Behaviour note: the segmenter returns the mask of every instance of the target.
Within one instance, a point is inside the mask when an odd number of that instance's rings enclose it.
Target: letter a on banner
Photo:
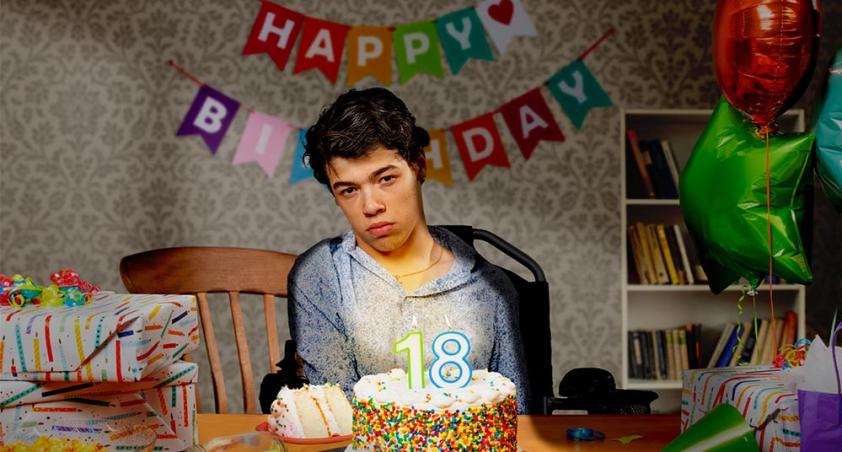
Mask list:
[[[255,160],[268,176],[272,177],[282,155],[291,130],[290,124],[277,118],[255,111],[250,114],[244,131],[234,156],[232,164],[239,164]]]
[[[576,60],[553,75],[547,83],[551,92],[573,124],[580,129],[589,110],[596,107],[608,107],[612,105],[611,99],[581,60]]]
[[[301,42],[299,46],[294,73],[300,73],[315,68],[319,69],[332,83],[336,82],[347,33],[350,28],[346,25],[308,17],[304,20]]]
[[[492,39],[499,53],[505,54],[510,43],[515,36],[537,36],[536,31],[520,0],[484,0],[475,8],[487,32]]]
[[[252,27],[250,35],[242,53],[248,55],[262,53],[268,53],[279,69],[284,70],[305,16],[268,1],[263,1],[260,11]]]
[[[392,84],[392,73],[391,69],[392,57],[392,43],[391,30],[386,27],[353,27],[348,34],[348,46],[349,56],[347,78],[347,85],[352,86],[357,82],[367,76],[372,76],[387,86]]]
[[[424,148],[426,159],[426,176],[428,180],[437,180],[448,186],[453,186],[453,181],[448,154],[447,145],[446,134],[445,130],[429,130],[430,140],[430,144]]]
[[[563,142],[565,138],[538,87],[503,105],[500,110],[511,133],[526,160],[530,158],[538,143],[543,140]]]
[[[480,171],[487,165],[502,167],[510,167],[509,161],[504,149],[494,120],[493,113],[489,113],[452,127],[451,129],[464,163],[469,180],[473,180]]]
[[[207,85],[202,85],[199,90],[189,110],[177,132],[177,136],[193,135],[197,134],[201,136],[214,156],[239,107],[239,102],[226,96]]]

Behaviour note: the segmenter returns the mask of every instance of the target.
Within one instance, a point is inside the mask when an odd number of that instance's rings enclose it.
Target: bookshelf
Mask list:
[[[686,284],[689,279],[679,277],[680,284],[653,284],[649,281],[641,281],[630,245],[628,226],[640,222],[648,224],[680,225],[679,231],[691,264],[699,262],[684,223],[678,199],[652,199],[643,183],[635,159],[627,149],[627,129],[635,131],[639,141],[666,140],[679,172],[686,164],[696,141],[703,131],[713,110],[670,110],[628,109],[621,112],[620,136],[621,188],[621,307],[622,375],[620,384],[623,388],[658,391],[659,399],[652,404],[653,412],[678,412],[680,405],[682,383],[680,378],[659,380],[632,378],[631,364],[633,357],[629,356],[629,332],[637,330],[656,330],[680,328],[687,324],[701,324],[701,366],[706,366],[726,325],[732,322],[751,320],[756,312],[758,320],[770,317],[768,284],[760,286],[755,305],[747,295],[742,302],[744,312],[738,320],[737,300],[741,297],[743,286],[733,285],[718,295],[711,294],[706,282],[698,281],[698,275],[694,275],[694,284]],[[797,313],[796,337],[805,337],[805,286],[782,283],[773,286],[775,316],[780,319],[788,310]],[[779,120],[782,131],[805,131],[804,110],[789,110]],[[672,243],[679,241],[674,229]]]

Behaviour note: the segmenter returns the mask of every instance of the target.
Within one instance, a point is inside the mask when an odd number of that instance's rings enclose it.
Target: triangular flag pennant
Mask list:
[[[212,154],[215,154],[222,140],[239,108],[239,102],[215,90],[207,85],[202,85],[177,132],[177,136],[192,135],[197,134],[202,137]]]
[[[297,138],[294,158],[292,164],[292,168],[289,183],[293,185],[303,180],[314,178],[312,169],[304,163],[303,159],[305,150],[304,143],[305,143],[307,128],[303,128],[299,130]]]
[[[448,186],[453,186],[453,181],[448,154],[447,145],[446,134],[445,130],[429,130],[430,139],[430,143],[424,150],[426,157],[426,176],[428,180],[437,180]]]
[[[247,42],[243,50],[243,55],[249,55],[267,52],[279,69],[284,70],[305,16],[268,1],[263,1]]]
[[[508,46],[513,38],[517,36],[537,36],[536,31],[520,0],[484,0],[475,8],[488,34],[494,42],[495,46],[500,54],[506,53]]]
[[[494,120],[493,113],[489,113],[452,127],[451,129],[464,163],[469,180],[473,180],[480,171],[487,165],[502,167],[509,167],[510,165]]]
[[[529,159],[538,143],[543,140],[563,142],[565,138],[538,87],[503,105],[500,110],[507,125],[513,137],[517,143],[525,159]]]
[[[366,76],[372,76],[387,86],[392,84],[392,73],[391,69],[392,55],[392,31],[386,27],[353,27],[348,34],[348,43],[349,57],[347,73],[347,83],[350,87]]]
[[[443,77],[444,72],[440,57],[439,42],[435,26],[431,21],[423,21],[411,24],[397,26],[393,35],[393,39],[400,84],[404,84],[419,72],[426,72],[439,78]]]
[[[436,20],[436,28],[447,60],[453,74],[457,74],[470,58],[490,61],[494,59],[492,52],[475,9],[471,7],[447,15]]]
[[[611,99],[581,60],[576,60],[551,77],[547,83],[551,92],[573,124],[580,129],[589,110],[596,107],[608,107],[613,105]]]
[[[336,82],[346,37],[350,28],[346,25],[307,17],[304,21],[301,42],[299,46],[294,73],[300,73],[315,68],[319,69],[332,83]]]
[[[245,128],[233,159],[233,164],[239,164],[252,161],[256,161],[268,176],[272,177],[282,155],[291,130],[290,124],[277,118],[255,111],[250,114]]]

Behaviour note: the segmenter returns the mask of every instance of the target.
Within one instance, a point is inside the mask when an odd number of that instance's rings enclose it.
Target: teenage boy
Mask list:
[[[349,396],[361,376],[406,367],[406,356],[394,353],[393,344],[415,329],[424,332],[425,368],[432,362],[431,341],[442,331],[455,330],[464,333],[472,343],[467,360],[473,368],[494,370],[511,379],[517,387],[519,411],[524,412],[528,398],[527,377],[518,319],[517,294],[505,274],[478,255],[472,247],[447,230],[426,225],[421,189],[426,169],[424,147],[429,144],[429,134],[415,124],[415,119],[402,100],[386,89],[349,90],[324,109],[316,123],[306,133],[304,158],[319,182],[325,184],[352,227],[341,236],[323,240],[298,257],[288,279],[290,329],[311,384],[338,383]]]

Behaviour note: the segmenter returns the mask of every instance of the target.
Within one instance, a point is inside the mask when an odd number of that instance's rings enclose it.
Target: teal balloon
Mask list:
[[[842,211],[842,47],[837,52],[831,70],[828,81],[825,99],[816,124],[816,139],[817,173],[828,198],[838,211]]]
[[[793,283],[809,284],[813,279],[803,237],[809,237],[812,211],[811,154],[814,137],[811,133],[770,134],[769,140],[771,209],[767,219],[766,170],[766,137],[758,136],[758,128],[722,98],[698,141],[680,178],[680,203],[684,218],[698,251],[712,291],[718,293],[744,276],[755,288],[769,272],[769,240],[766,226],[771,218],[773,274]]]

